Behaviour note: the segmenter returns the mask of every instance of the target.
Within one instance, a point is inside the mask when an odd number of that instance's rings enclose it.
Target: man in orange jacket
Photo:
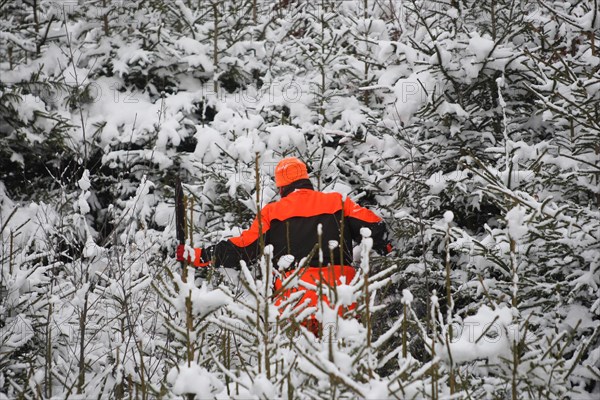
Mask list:
[[[292,273],[302,259],[312,254],[301,274],[300,279],[313,285],[318,279],[329,285],[340,284],[343,277],[347,285],[355,275],[355,270],[351,265],[353,259],[352,250],[352,243],[362,241],[361,228],[370,228],[373,244],[373,249],[383,255],[391,252],[391,246],[386,240],[386,228],[382,219],[371,211],[358,205],[348,198],[344,198],[340,193],[326,193],[315,191],[308,175],[306,165],[297,158],[291,157],[280,161],[275,170],[275,179],[281,199],[266,205],[261,211],[261,228],[265,244],[273,245],[273,259],[275,266],[283,255],[292,255],[294,261],[285,272],[285,277]],[[242,260],[248,263],[255,261],[260,255],[259,240],[260,233],[258,220],[256,217],[249,229],[236,236],[205,249],[195,248],[193,266],[204,267],[210,264],[238,269]],[[306,292],[299,302],[310,299],[310,306],[317,306],[317,295],[312,290],[301,287]],[[184,245],[179,245],[177,249],[177,260],[184,261]],[[276,280],[275,289],[281,288],[281,280]],[[321,246],[321,251],[312,251],[319,242]],[[330,244],[336,244],[336,248],[330,249]]]

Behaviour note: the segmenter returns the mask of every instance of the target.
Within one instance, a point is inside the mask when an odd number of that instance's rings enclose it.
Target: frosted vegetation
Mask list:
[[[0,399],[233,398],[563,399],[597,399],[600,393],[600,19],[598,1],[514,1],[338,0],[306,1],[0,0]],[[277,271],[267,246],[260,261],[239,270],[183,271],[174,258],[174,180],[181,176],[187,196],[189,245],[211,244],[248,226],[258,207],[276,198],[272,174],[276,161],[289,154],[306,160],[317,189],[340,191],[376,211],[387,221],[395,251],[387,257],[368,257],[369,232],[355,250],[359,275],[331,293],[335,308],[304,309],[273,304],[272,280]],[[318,340],[298,322],[314,312],[324,324]],[[336,310],[355,302],[359,306],[341,319]],[[285,284],[298,284],[294,275]]]

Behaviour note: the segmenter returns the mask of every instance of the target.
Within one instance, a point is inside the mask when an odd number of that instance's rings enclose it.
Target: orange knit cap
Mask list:
[[[281,160],[278,164],[275,170],[275,181],[277,187],[283,187],[288,185],[298,180],[303,179],[309,179],[306,165],[301,161],[297,158],[293,157],[289,157]]]

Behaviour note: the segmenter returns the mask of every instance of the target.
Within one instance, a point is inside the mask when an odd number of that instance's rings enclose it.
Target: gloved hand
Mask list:
[[[210,251],[205,251],[201,248],[194,248],[194,256],[193,266],[198,267],[206,267],[210,265],[211,258],[210,255]],[[179,244],[176,249],[176,257],[177,261],[186,261],[184,256],[185,252],[185,245]],[[189,255],[186,262],[192,263],[192,259]]]
[[[386,245],[385,250],[385,255],[390,254],[394,249],[391,243],[388,242]]]
[[[185,247],[185,246],[181,244],[177,246],[176,251],[176,260],[179,261],[185,261],[184,257]]]

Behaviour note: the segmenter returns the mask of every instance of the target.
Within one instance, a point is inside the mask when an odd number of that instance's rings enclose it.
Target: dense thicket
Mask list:
[[[0,0],[0,264],[0,398],[137,398],[172,397],[195,393],[198,397],[315,398],[358,397],[383,398],[595,398],[600,392],[600,54],[600,18],[597,1],[431,1],[325,0],[315,3],[298,1]],[[290,154],[304,159],[318,189],[341,191],[385,217],[395,251],[391,256],[367,259],[369,238],[356,246],[358,278],[333,294],[339,308],[356,301],[359,307],[342,319],[328,307],[305,311],[272,303],[272,274],[277,272],[267,246],[263,259],[238,271],[220,269],[187,275],[174,260],[174,178],[182,177],[188,198],[189,245],[211,244],[248,226],[258,207],[276,198],[272,175],[277,160]],[[313,311],[323,322],[324,332],[319,340],[297,323]]]

